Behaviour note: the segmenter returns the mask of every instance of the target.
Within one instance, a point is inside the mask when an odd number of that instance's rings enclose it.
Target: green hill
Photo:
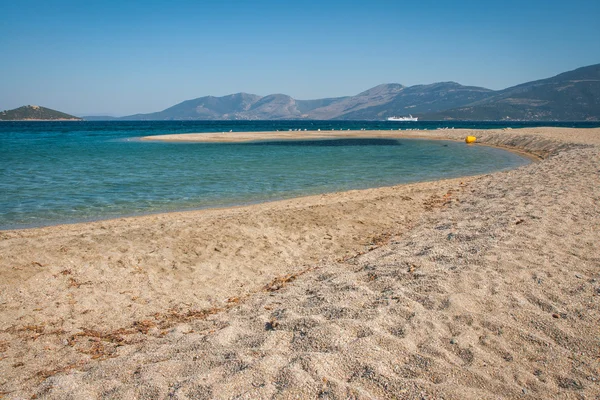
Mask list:
[[[41,120],[45,121],[60,120],[82,120],[80,118],[54,110],[43,107],[32,105],[24,106],[12,110],[8,110],[0,112],[0,120],[16,121],[23,120]]]
[[[516,120],[539,121],[600,121],[600,63],[560,74],[554,77],[526,83],[495,92],[480,100],[472,103],[437,112],[421,115],[423,120]]]

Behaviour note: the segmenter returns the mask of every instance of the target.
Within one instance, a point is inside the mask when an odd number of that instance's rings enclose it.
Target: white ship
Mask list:
[[[413,117],[413,116],[409,114],[409,117],[395,117],[395,116],[387,118],[388,121],[392,121],[409,122],[414,122],[418,121],[418,117]]]

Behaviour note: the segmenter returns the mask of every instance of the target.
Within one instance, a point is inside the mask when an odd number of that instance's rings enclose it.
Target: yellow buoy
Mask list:
[[[465,139],[465,141],[467,144],[474,143],[476,141],[476,137],[474,136],[467,136]]]

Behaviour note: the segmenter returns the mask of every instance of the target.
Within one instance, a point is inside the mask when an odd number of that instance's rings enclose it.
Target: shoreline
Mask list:
[[[276,203],[280,203],[294,200],[299,202],[310,201],[311,199],[326,196],[331,196],[382,189],[392,189],[410,185],[417,185],[438,182],[462,180],[464,181],[482,176],[482,174],[476,175],[467,175],[459,177],[427,180],[407,183],[401,183],[392,185],[337,191],[278,198],[263,201],[259,200],[252,202],[218,206],[209,206],[201,208],[192,208],[170,211],[160,211],[136,214],[127,214],[119,216],[78,221],[64,222],[54,224],[46,225],[24,227],[0,228],[0,239],[3,233],[7,233],[15,231],[24,231],[84,225],[115,221],[127,222],[127,220],[134,220],[140,218],[147,218],[159,216],[174,216],[178,214],[195,213],[210,211],[216,211],[225,212],[232,210]],[[532,162],[540,160],[534,156],[530,155]],[[523,158],[529,158],[522,154]]]
[[[464,131],[432,131],[446,140],[461,140],[472,132],[480,144],[522,149],[543,159],[517,169],[477,176],[310,196],[229,208],[177,212],[21,230],[0,231],[0,381],[0,392],[11,398],[101,397],[107,389],[127,397],[143,397],[152,391],[153,397],[202,395],[236,396],[267,397],[315,397],[323,389],[342,397],[435,397],[472,399],[499,396],[506,398],[568,397],[578,393],[591,396],[599,390],[596,337],[600,308],[595,296],[600,292],[596,244],[600,218],[594,211],[600,197],[597,170],[600,159],[600,129],[531,128],[526,130]]]
[[[560,141],[561,137],[556,135],[557,132],[570,132],[599,131],[600,128],[564,128],[547,126],[549,127],[521,128],[477,129],[446,129],[424,130],[409,129],[401,130],[307,130],[269,131],[247,132],[218,132],[188,133],[144,136],[138,139],[145,141],[207,143],[217,142],[222,143],[240,143],[252,141],[277,140],[301,140],[361,138],[359,139],[380,138],[400,139],[405,138],[441,140],[463,140],[467,135],[478,134],[485,136],[498,133],[515,134],[534,134],[542,132],[551,133],[551,137]]]
[[[225,132],[217,133],[213,132],[203,133],[189,133],[146,136],[139,138],[143,141],[151,141],[175,143],[239,143],[259,141],[311,140],[348,139],[400,139],[404,138],[415,139],[448,140],[445,136],[430,136],[429,132],[439,132],[444,130],[430,130],[409,131],[397,129],[399,130],[349,130],[341,131],[329,130],[307,131],[272,131],[250,132]]]
[[[138,139],[142,141],[176,143],[243,143],[256,141],[289,140],[317,140],[354,139],[406,139],[429,140],[446,140],[458,142],[463,142],[466,136],[474,134],[483,134],[485,135],[506,132],[519,132],[543,129],[554,129],[567,130],[580,128],[564,128],[542,127],[543,128],[499,129],[478,130],[472,129],[448,129],[426,130],[375,130],[371,131],[365,130],[327,131],[279,131],[243,132],[201,133],[190,133],[146,136]],[[470,145],[483,145],[509,151],[521,156],[533,162],[538,162],[544,158],[545,154],[539,154],[516,147],[503,144],[497,144],[481,141],[481,135],[476,142]],[[600,129],[600,128],[584,128],[588,129]]]
[[[280,140],[329,140],[353,138],[358,139],[396,139],[435,140],[461,142],[465,140],[454,137],[432,136],[427,133],[436,131],[413,131],[409,134],[398,135],[397,131],[290,131],[285,132],[229,132],[225,134],[183,134],[164,135],[143,137],[138,140],[176,143],[240,143],[258,141],[272,140],[274,134]],[[232,208],[245,207],[254,205],[329,194],[343,193],[346,191],[335,191],[316,194],[309,194],[291,197],[283,197],[265,201],[258,200],[253,202],[211,207],[189,208],[170,211],[162,211],[134,214],[127,214],[116,216],[77,221],[68,221],[45,225],[18,227],[0,228],[0,232],[17,231],[63,226],[93,223],[114,220],[145,217],[166,214],[193,212],[208,210],[224,210]],[[517,148],[486,143],[474,143],[469,146],[480,145],[496,148],[514,153],[532,162],[539,162],[542,157]],[[456,178],[437,179],[358,189],[351,189],[350,191],[397,187],[409,184],[417,184],[452,179],[465,179],[472,178],[479,175],[466,175]],[[374,132],[376,136],[369,136],[364,132]],[[307,132],[310,136],[315,133],[315,137],[306,137]]]

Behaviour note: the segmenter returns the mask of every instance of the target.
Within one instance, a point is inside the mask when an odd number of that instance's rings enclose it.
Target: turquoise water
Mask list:
[[[192,124],[139,122],[119,123],[97,122],[66,122],[62,123],[0,123],[0,229],[20,228],[159,212],[245,204],[326,192],[374,187],[476,174],[517,167],[529,162],[520,156],[494,148],[442,141],[368,139],[268,142],[235,144],[169,143],[138,141],[139,136],[158,134],[223,130],[231,125],[242,130],[266,130],[259,122],[248,129],[248,123],[223,125],[197,122]]]

